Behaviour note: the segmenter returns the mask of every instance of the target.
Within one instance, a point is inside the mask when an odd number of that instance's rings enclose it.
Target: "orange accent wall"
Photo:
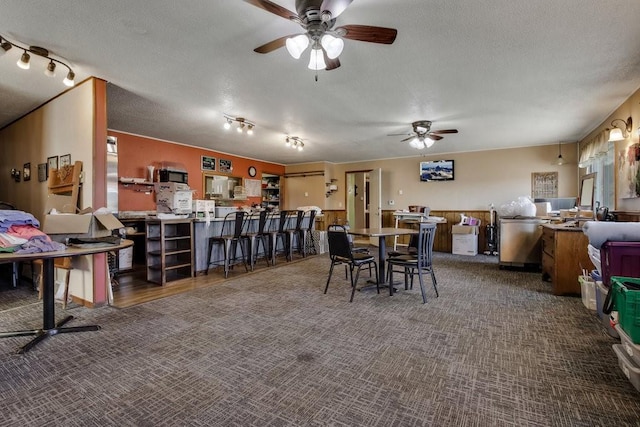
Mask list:
[[[148,175],[147,166],[152,165],[158,170],[164,164],[168,163],[181,165],[188,173],[188,182],[191,189],[195,191],[193,199],[202,199],[204,192],[201,165],[201,155],[232,160],[233,172],[227,175],[259,180],[263,172],[279,175],[284,175],[285,167],[277,164],[239,157],[201,148],[188,146],[130,134],[113,131],[109,131],[108,135],[117,137],[118,147],[118,177],[137,178],[144,178]],[[154,193],[145,194],[143,187],[119,184],[118,199],[118,211],[147,211],[156,209]],[[246,200],[238,203],[243,205],[260,204],[262,197],[251,197]],[[248,169],[251,165],[257,168],[256,178],[248,177]],[[225,174],[215,171],[221,175]]]

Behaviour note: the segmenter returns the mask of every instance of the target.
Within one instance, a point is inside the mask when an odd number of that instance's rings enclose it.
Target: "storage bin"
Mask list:
[[[600,253],[602,281],[607,288],[611,287],[610,280],[612,276],[619,276],[640,278],[640,242],[611,241],[607,241],[601,246]]]
[[[604,313],[603,308],[604,302],[609,291],[602,282],[598,281],[595,286],[596,304],[598,317],[601,319],[601,322],[606,331],[608,335],[614,338],[619,338],[619,334],[617,332],[614,327],[611,326],[610,315]]]
[[[616,354],[618,358],[619,365],[624,374],[629,380],[636,389],[636,390],[640,391],[640,367],[631,360],[626,354],[621,344],[613,344],[613,349]]]
[[[621,342],[623,349],[627,354],[634,362],[636,364],[640,366],[640,345],[633,343],[630,338],[618,324],[615,328],[620,336]]]
[[[611,278],[614,308],[618,313],[618,322],[621,327],[630,338],[634,344],[640,344],[640,290],[630,289],[629,284],[640,286],[640,278],[622,277],[614,276]]]
[[[596,310],[597,308],[596,304],[595,289],[595,283],[590,277],[586,276],[579,276],[578,280],[581,286],[581,293],[582,301],[585,307],[591,310]]]

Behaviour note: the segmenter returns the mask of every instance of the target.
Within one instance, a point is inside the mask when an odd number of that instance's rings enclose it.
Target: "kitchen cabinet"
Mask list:
[[[263,173],[262,178],[262,207],[267,208],[280,208],[281,196],[281,181],[280,176],[276,175],[266,174]]]
[[[574,294],[581,294],[581,288],[577,278],[582,274],[582,268],[591,271],[594,267],[589,257],[587,248],[589,243],[588,238],[580,227],[550,224],[543,224],[542,229],[542,278],[551,282],[553,294],[557,295]]]
[[[193,221],[189,219],[171,219],[165,220],[151,219],[146,221],[147,281],[163,285],[170,281],[176,280],[193,276]]]

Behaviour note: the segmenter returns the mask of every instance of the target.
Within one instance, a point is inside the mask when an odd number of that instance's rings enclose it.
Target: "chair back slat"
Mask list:
[[[434,223],[419,223],[419,232],[417,236],[417,242],[418,260],[421,268],[430,268],[432,264],[433,248],[435,234],[437,225]]]

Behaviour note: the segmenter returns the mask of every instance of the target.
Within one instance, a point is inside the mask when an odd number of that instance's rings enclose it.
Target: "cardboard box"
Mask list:
[[[192,211],[192,196],[193,192],[186,184],[170,182],[154,183],[156,195],[157,212],[161,213],[190,214]]]
[[[216,214],[215,213],[215,200],[205,200],[197,199],[192,201],[192,211],[197,213],[198,212],[208,212]]]
[[[88,213],[84,214],[46,214],[43,223],[42,231],[50,236],[53,240],[63,242],[67,237],[82,238],[94,238],[107,237],[112,235],[115,229],[123,228],[124,226],[116,217],[111,214],[99,214]]]
[[[92,207],[86,208],[74,214],[76,209],[74,204],[70,203],[73,197],[61,195],[50,195],[47,200],[45,214],[42,226],[42,231],[47,234],[54,240],[60,242],[64,242],[68,237],[79,238],[94,238],[107,237],[112,235],[114,230],[125,227],[112,213],[98,214],[94,213]]]
[[[120,271],[127,270],[132,268],[133,260],[133,246],[126,248],[118,251],[118,268]]]
[[[463,225],[453,225],[452,228],[452,234],[473,234],[477,235],[479,232],[479,227],[477,226]]]
[[[454,234],[452,237],[453,241],[452,248],[452,253],[454,254],[474,256],[478,253],[478,234]]]

